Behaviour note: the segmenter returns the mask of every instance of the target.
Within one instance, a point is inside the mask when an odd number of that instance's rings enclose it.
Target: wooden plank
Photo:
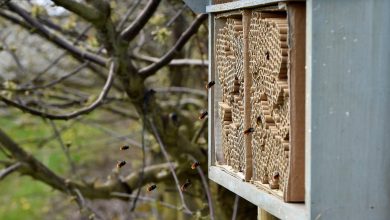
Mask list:
[[[209,168],[209,178],[219,184],[243,198],[261,208],[265,210],[275,216],[281,219],[294,220],[298,220],[307,219],[305,205],[298,203],[286,203],[282,200],[264,191],[258,190],[254,185],[247,182],[243,181],[234,174],[230,172],[226,169],[222,167],[213,166]]]
[[[250,101],[251,97],[252,75],[249,70],[249,63],[250,59],[249,54],[249,41],[248,39],[250,26],[251,12],[250,10],[243,10],[243,41],[244,45],[243,52],[243,60],[244,82],[244,129],[246,130],[251,127],[251,110],[252,106]],[[247,134],[249,135],[244,135],[244,143],[246,164],[245,175],[245,180],[248,181],[251,179],[253,170],[252,153],[251,140],[252,142],[252,134]]]
[[[303,1],[304,3],[304,0],[286,0],[282,1],[278,0],[239,0],[241,1],[237,1],[221,4],[219,4],[206,6],[206,12],[211,13],[227,11],[232,10],[248,8],[254,7],[265,6],[278,3],[279,2],[294,2]]]
[[[285,201],[296,202],[304,201],[305,183],[305,102],[305,26],[306,28],[305,22],[306,18],[305,3],[289,3],[287,6],[287,13],[289,21],[289,36],[288,40],[289,48],[289,60],[290,58],[288,73],[290,92],[290,143],[291,147],[290,152],[290,161],[287,190],[285,190],[284,199]]]
[[[307,51],[307,102],[307,155],[306,160],[309,168],[306,179],[308,190],[307,201],[310,219],[325,219],[342,220],[347,219],[362,220],[371,219],[382,220],[389,219],[390,213],[390,171],[390,147],[389,143],[390,123],[390,50],[388,43],[390,39],[390,1],[386,0],[369,1],[365,0],[310,0],[308,6],[308,24],[309,32],[307,36],[309,44]]]

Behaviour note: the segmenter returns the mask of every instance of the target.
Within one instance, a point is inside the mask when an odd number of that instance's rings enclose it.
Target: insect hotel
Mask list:
[[[355,1],[317,0],[304,1],[248,0],[200,0],[196,1],[184,0],[195,12],[209,12],[209,81],[215,81],[214,87],[209,90],[209,178],[259,207],[259,218],[270,220],[271,216],[284,219],[387,219],[390,214],[390,199],[369,186],[389,189],[390,173],[390,150],[385,141],[390,131],[390,116],[384,109],[390,109],[390,66],[386,64],[390,58],[389,47],[379,44],[390,40],[390,28],[374,29],[381,22],[388,27],[389,15],[383,8],[390,8],[390,1],[380,0],[376,2],[359,0]],[[369,106],[378,114],[374,116],[370,113]],[[376,131],[369,132],[361,127],[372,128]],[[369,150],[373,146],[377,146],[377,151]]]

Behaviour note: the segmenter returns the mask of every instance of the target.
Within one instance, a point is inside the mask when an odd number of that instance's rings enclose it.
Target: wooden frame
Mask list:
[[[304,121],[305,115],[304,111],[305,93],[305,76],[304,72],[305,60],[305,26],[301,24],[305,22],[305,5],[302,3],[279,3],[272,5],[267,5],[263,10],[272,12],[285,11],[287,14],[290,32],[288,41],[289,47],[289,64],[288,69],[289,81],[289,85],[291,93],[291,102],[290,115],[291,119],[290,132],[290,142],[291,146],[290,157],[290,164],[288,173],[286,190],[284,190],[284,195],[277,191],[272,189],[266,184],[257,183],[259,191],[263,190],[289,202],[304,201],[304,135],[305,125]],[[215,35],[217,30],[222,27],[225,21],[220,19],[232,17],[242,17],[243,25],[243,38],[247,39],[249,30],[251,12],[263,9],[258,7],[254,9],[238,10],[215,14],[211,20],[210,37],[210,54],[211,62],[209,79],[217,82],[215,88],[209,92],[209,110],[211,117],[209,125],[209,131],[210,167],[218,167],[226,172],[230,172],[232,177],[246,181],[250,181],[252,176],[252,156],[251,135],[244,135],[245,165],[245,170],[241,172],[236,172],[228,166],[221,164],[222,156],[221,127],[215,120],[218,116],[218,100],[221,100],[221,86],[215,76],[215,49],[216,39]],[[249,128],[251,123],[250,112],[252,107],[250,104],[250,91],[252,78],[249,72],[249,61],[248,52],[249,46],[248,44],[249,40],[244,40],[243,66],[244,72],[244,110],[245,114],[244,119],[244,127]],[[214,179],[213,174],[209,178]]]

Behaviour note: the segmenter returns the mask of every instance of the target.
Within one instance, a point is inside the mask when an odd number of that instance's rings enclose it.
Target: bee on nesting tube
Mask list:
[[[209,89],[215,85],[215,81],[211,81],[207,84],[206,84],[205,88],[206,86],[206,89]]]
[[[120,147],[120,150],[128,150],[130,147],[128,145],[124,145]]]
[[[250,133],[254,132],[254,128],[248,128],[248,129],[244,131],[245,136],[246,135]]]
[[[196,169],[200,164],[200,163],[196,161],[197,162],[192,163],[191,168],[192,169]]]
[[[273,178],[274,180],[278,180],[280,176],[279,172],[274,172],[273,174]]]
[[[203,111],[199,116],[199,119],[202,120],[208,115],[208,112],[207,111]]]
[[[191,186],[192,183],[191,183],[190,179],[186,179],[186,182],[179,188],[181,188],[181,192],[182,190],[183,192],[187,190],[187,188]]]
[[[149,186],[148,185],[147,191],[150,192],[156,189],[158,187],[154,184]]]
[[[117,164],[117,168],[120,168],[124,166],[125,164],[126,166],[126,161],[118,161]]]

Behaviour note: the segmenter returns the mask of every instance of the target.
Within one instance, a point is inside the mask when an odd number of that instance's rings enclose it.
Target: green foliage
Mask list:
[[[171,32],[168,28],[163,27],[165,28],[161,28],[157,30],[152,33],[154,36],[154,38],[153,39],[157,41],[157,42],[161,44],[165,44],[169,38],[172,34],[172,30]]]

